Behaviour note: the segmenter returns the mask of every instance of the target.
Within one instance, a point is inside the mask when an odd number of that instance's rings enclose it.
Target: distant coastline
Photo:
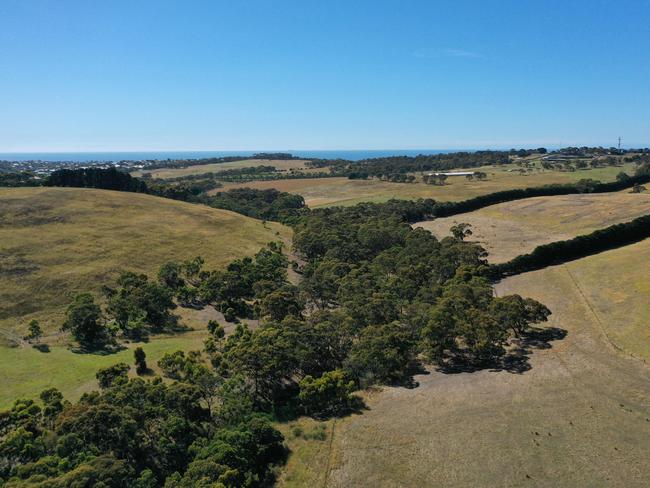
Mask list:
[[[196,159],[233,156],[251,156],[264,150],[254,151],[159,151],[137,152],[68,152],[0,153],[0,160],[11,161],[73,162],[105,162],[183,159]],[[393,156],[416,156],[420,154],[441,154],[459,151],[462,149],[450,149],[444,150],[432,149],[394,150],[389,149],[385,150],[282,150],[297,156],[306,158],[359,160],[369,158]]]

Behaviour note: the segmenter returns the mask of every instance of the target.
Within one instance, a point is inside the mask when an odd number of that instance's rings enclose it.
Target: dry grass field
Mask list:
[[[144,174],[151,174],[153,178],[159,178],[164,179],[203,174],[210,172],[216,172],[231,169],[237,169],[246,167],[269,166],[274,166],[279,170],[288,171],[293,169],[308,172],[327,171],[324,169],[315,169],[305,167],[306,160],[273,160],[251,159],[250,160],[234,161],[232,162],[190,166],[185,168],[162,168],[151,170],[144,170],[131,173],[134,177],[140,177]]]
[[[649,278],[638,262],[648,262],[650,241],[644,242],[563,265],[508,278],[497,286],[498,294],[517,293],[543,301],[554,311],[549,325],[567,330],[566,338],[546,343],[543,348],[528,346],[531,369],[521,374],[487,370],[471,373],[445,374],[435,371],[416,377],[421,385],[415,389],[391,388],[367,400],[369,411],[338,422],[331,451],[333,461],[325,485],[336,487],[476,486],[595,487],[646,487],[650,470],[650,365],[611,345],[609,337],[630,339],[619,343],[650,360],[648,329]],[[642,349],[634,342],[644,342]]]
[[[593,318],[607,336],[607,340],[624,353],[646,361],[650,366],[650,266],[650,239],[641,242],[567,263],[564,267],[581,295],[588,304]]]
[[[104,284],[110,285],[120,270],[125,269],[152,274],[166,261],[187,259],[200,255],[204,257],[207,269],[218,267],[236,258],[253,254],[268,242],[274,240],[290,241],[291,230],[279,224],[261,222],[232,212],[139,194],[87,189],[50,188],[0,189],[0,328],[21,333],[30,319],[38,319],[46,331],[53,331],[60,326],[65,309],[74,294],[83,291],[98,292]]]
[[[619,193],[591,194],[539,197],[493,205],[477,211],[415,224],[430,231],[439,238],[448,236],[450,227],[459,222],[471,223],[473,234],[468,240],[479,242],[489,253],[488,258],[490,262],[498,263],[507,261],[521,254],[532,251],[536,246],[570,238],[618,223],[628,221],[643,215],[650,214],[650,193],[633,194],[627,191]]]
[[[427,185],[421,182],[409,184],[385,182],[377,180],[350,180],[343,177],[311,179],[299,179],[268,181],[260,181],[241,184],[225,184],[223,188],[214,191],[221,191],[239,187],[247,187],[261,189],[275,188],[279,190],[302,195],[309,207],[340,205],[353,205],[360,202],[380,202],[395,198],[409,199],[420,198],[431,198],[442,201],[456,201],[502,190],[558,183],[571,183],[587,177],[603,181],[613,181],[618,173],[623,170],[632,175],[634,168],[633,164],[627,164],[622,167],[610,167],[570,172],[548,171],[538,171],[523,175],[515,171],[509,171],[512,167],[484,167],[479,169],[488,173],[488,179],[484,181],[468,181],[464,178],[449,178],[444,186]]]

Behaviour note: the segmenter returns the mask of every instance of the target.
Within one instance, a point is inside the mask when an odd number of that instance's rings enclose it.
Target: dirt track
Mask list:
[[[333,450],[334,463],[327,484],[334,487],[369,486],[375,487],[420,486],[539,486],[646,487],[650,478],[650,366],[624,355],[609,344],[589,305],[576,287],[565,267],[561,266],[509,278],[497,286],[498,294],[517,293],[539,299],[551,307],[554,313],[548,325],[566,330],[566,338],[549,342],[546,349],[530,349],[530,370],[518,374],[504,371],[482,371],[471,373],[445,374],[436,371],[415,378],[421,385],[416,389],[388,388],[368,401],[369,411],[338,423]]]

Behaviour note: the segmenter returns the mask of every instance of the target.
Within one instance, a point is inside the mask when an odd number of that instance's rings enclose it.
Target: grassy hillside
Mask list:
[[[60,326],[65,308],[74,294],[83,291],[98,292],[103,284],[111,284],[120,270],[125,269],[152,274],[165,261],[186,259],[199,255],[205,257],[207,269],[218,267],[236,258],[253,254],[270,240],[290,241],[290,230],[279,224],[262,222],[231,212],[139,194],[88,189],[56,188],[0,189],[0,329],[22,332],[28,321],[34,318],[40,321],[46,331],[53,331]]]
[[[603,330],[607,340],[624,353],[639,358],[650,364],[650,275],[647,270],[650,259],[650,239],[641,242],[564,264],[565,268],[574,286],[589,308],[589,315]],[[530,273],[530,279],[537,279],[534,273]]]
[[[530,198],[491,206],[477,211],[415,224],[429,230],[439,238],[448,236],[450,227],[460,222],[471,223],[473,234],[470,240],[479,242],[489,251],[489,261],[496,263],[505,262],[521,254],[529,252],[539,245],[567,239],[618,223],[625,222],[650,213],[650,193],[632,194],[627,191],[618,193],[571,195]]]
[[[340,205],[352,205],[365,201],[381,202],[393,198],[411,199],[416,198],[431,198],[442,201],[453,201],[462,200],[485,194],[508,189],[521,188],[556,183],[572,183],[584,178],[591,178],[605,182],[614,180],[617,174],[622,170],[632,174],[634,170],[633,164],[627,164],[622,167],[612,167],[566,172],[539,170],[523,175],[516,171],[518,166],[494,167],[471,168],[489,173],[487,181],[467,181],[464,177],[456,178],[449,178],[444,186],[427,185],[420,182],[411,184],[386,182],[377,180],[351,180],[341,177],[327,178],[262,181],[240,184],[224,184],[224,188],[214,191],[221,191],[239,187],[248,187],[262,189],[272,188],[302,195],[309,207]]]

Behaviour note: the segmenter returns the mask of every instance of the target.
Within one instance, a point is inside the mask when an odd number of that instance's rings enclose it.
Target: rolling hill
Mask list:
[[[58,188],[0,189],[0,329],[21,334],[30,319],[38,319],[46,332],[54,331],[60,326],[65,308],[74,294],[85,291],[98,292],[103,285],[110,285],[122,269],[152,274],[166,261],[188,259],[198,255],[204,257],[207,269],[216,268],[236,258],[253,254],[271,240],[289,242],[292,233],[287,227],[274,223],[264,223],[232,212],[140,194],[88,189]]]

